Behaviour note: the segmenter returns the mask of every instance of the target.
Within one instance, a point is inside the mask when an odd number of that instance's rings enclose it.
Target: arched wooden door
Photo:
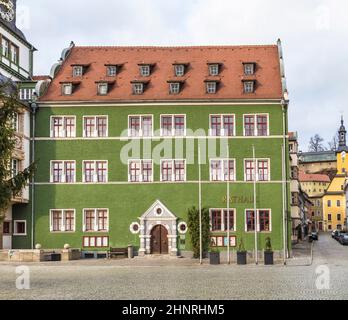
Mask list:
[[[161,225],[157,225],[152,229],[151,234],[151,253],[154,254],[167,254],[169,253],[168,242],[168,233],[167,229],[163,226]]]

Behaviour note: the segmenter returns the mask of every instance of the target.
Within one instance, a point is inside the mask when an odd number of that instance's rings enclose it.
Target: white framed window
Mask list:
[[[247,75],[254,75],[255,71],[255,64],[253,63],[245,63],[244,66],[244,74]]]
[[[83,66],[73,66],[73,77],[81,77],[83,74]]]
[[[96,160],[98,161],[90,160],[84,160],[83,163],[83,182],[86,183],[107,183],[108,181],[108,161],[104,160]]]
[[[209,135],[212,136],[235,136],[235,115],[233,114],[221,114],[217,115],[210,115],[210,126]]]
[[[245,114],[243,117],[244,136],[269,136],[270,132],[269,114]]]
[[[186,181],[186,160],[179,160],[175,159],[177,160],[161,160],[161,182],[182,182]]]
[[[72,138],[76,137],[76,117],[74,116],[51,116],[50,135],[53,138]]]
[[[133,137],[152,137],[153,135],[153,115],[129,115],[128,118],[128,136]]]
[[[32,94],[33,96],[34,89],[30,88],[20,88],[19,91],[19,99],[23,101],[28,101],[32,99]]]
[[[174,67],[175,75],[176,77],[180,77],[184,76],[185,72],[185,65],[175,65]]]
[[[244,162],[244,181],[250,182],[255,180],[255,163],[257,168],[256,181],[270,181],[271,176],[270,171],[270,159],[256,159],[254,162],[254,159],[245,159]]]
[[[72,83],[65,83],[63,84],[62,85],[62,94],[65,95],[72,95],[73,87]]]
[[[257,231],[260,232],[268,233],[272,231],[272,213],[271,209],[257,209],[256,213],[257,215],[257,222],[256,219],[255,210],[253,209],[246,209],[245,212],[245,232],[255,232],[255,226],[257,223]]]
[[[83,247],[86,248],[108,248],[109,246],[109,237],[107,236],[87,236],[83,237]]]
[[[144,83],[133,83],[132,86],[133,90],[133,94],[135,95],[139,95],[143,94],[144,90]]]
[[[13,235],[16,236],[26,236],[27,234],[27,221],[25,220],[14,220],[13,224],[14,228],[14,232]]]
[[[104,116],[100,115],[101,116],[84,116],[83,119],[83,137],[86,138],[101,138],[108,137],[108,116]]]
[[[230,231],[235,232],[236,230],[236,209],[222,209],[218,208],[220,209],[210,209],[210,221],[211,231],[214,232],[224,232],[228,231],[228,226],[230,227]]]
[[[98,95],[107,95],[108,93],[108,83],[98,83],[97,87],[98,89]]]
[[[63,160],[65,161],[58,160],[54,160],[50,162],[50,182],[53,183],[75,183],[76,181],[76,161],[72,160]]]
[[[9,48],[10,44],[9,40],[8,40],[2,36],[2,55],[6,57],[7,58],[9,58],[9,53],[10,55]]]
[[[210,162],[210,181],[236,181],[236,160],[234,159],[211,159]]]
[[[132,183],[143,182],[153,182],[153,161],[151,160],[129,160],[128,165],[128,182],[134,182]]]
[[[209,67],[209,75],[211,76],[215,76],[219,75],[219,64],[210,64]]]
[[[151,72],[151,68],[150,65],[141,65],[140,68],[140,74],[142,77],[146,77],[150,76]]]
[[[255,89],[255,82],[253,81],[244,81],[244,93],[254,93]]]
[[[169,83],[169,93],[175,95],[173,94],[178,94],[180,93],[181,85],[179,82],[177,83]]]
[[[215,94],[217,91],[217,82],[206,82],[206,92],[209,94]]]
[[[117,66],[115,65],[109,65],[111,66],[107,66],[107,76],[111,77],[115,77],[117,74]]]
[[[17,159],[12,159],[11,162],[11,177],[13,178],[19,173],[20,161]]]
[[[103,208],[94,208],[90,209],[83,209],[83,232],[109,232],[109,209]]]
[[[11,44],[11,61],[16,64],[18,64],[19,60],[18,61],[19,57],[19,48],[15,45]]]
[[[186,115],[177,115],[167,114],[165,115],[161,115],[161,136],[185,136],[186,134]]]
[[[75,232],[76,230],[76,213],[75,209],[51,209],[50,212],[50,232]]]

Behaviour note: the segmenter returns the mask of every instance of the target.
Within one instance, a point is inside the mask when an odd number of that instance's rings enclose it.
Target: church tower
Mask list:
[[[339,136],[339,146],[337,152],[337,164],[338,174],[341,174],[346,175],[348,172],[348,148],[346,142],[346,133],[347,133],[346,129],[344,125],[344,121],[343,116],[341,120],[341,125],[339,131],[338,130]]]

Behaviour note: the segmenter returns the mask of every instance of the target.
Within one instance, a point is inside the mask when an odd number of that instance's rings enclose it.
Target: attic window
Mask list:
[[[81,77],[83,74],[83,66],[73,66],[73,77]]]
[[[73,86],[72,83],[66,83],[62,84],[62,94],[65,95],[72,95],[73,90]]]
[[[220,69],[219,71],[220,67],[219,64],[215,63],[217,64],[209,64],[209,75],[211,76],[215,76],[219,75]]]
[[[98,83],[98,94],[101,95],[107,95],[108,91],[108,83]]]
[[[117,74],[117,66],[115,65],[109,65],[111,66],[107,66],[107,76],[111,77],[115,77]]]
[[[150,76],[151,72],[151,70],[150,65],[141,65],[140,68],[140,74],[142,77],[146,77]]]
[[[133,88],[133,94],[138,95],[139,95],[143,94],[144,90],[144,83],[134,83],[132,84]]]
[[[216,93],[216,89],[217,87],[216,82],[207,82],[207,93],[212,94]]]
[[[169,93],[172,94],[179,94],[180,92],[181,87],[181,83],[177,82],[171,82],[173,83],[169,83]]]
[[[247,75],[254,75],[255,73],[255,63],[244,63],[244,74]]]
[[[176,65],[174,66],[175,72],[175,76],[180,77],[184,76],[185,72],[185,65],[181,64]]]
[[[255,89],[255,81],[244,81],[244,93],[254,93]]]

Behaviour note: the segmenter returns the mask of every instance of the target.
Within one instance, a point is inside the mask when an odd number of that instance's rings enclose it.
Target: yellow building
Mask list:
[[[324,222],[324,231],[330,231],[336,229],[340,230],[346,227],[347,223],[346,216],[346,198],[344,188],[348,175],[348,148],[346,142],[346,130],[344,126],[343,117],[339,131],[339,145],[336,156],[337,156],[337,173],[324,195],[323,200]]]

